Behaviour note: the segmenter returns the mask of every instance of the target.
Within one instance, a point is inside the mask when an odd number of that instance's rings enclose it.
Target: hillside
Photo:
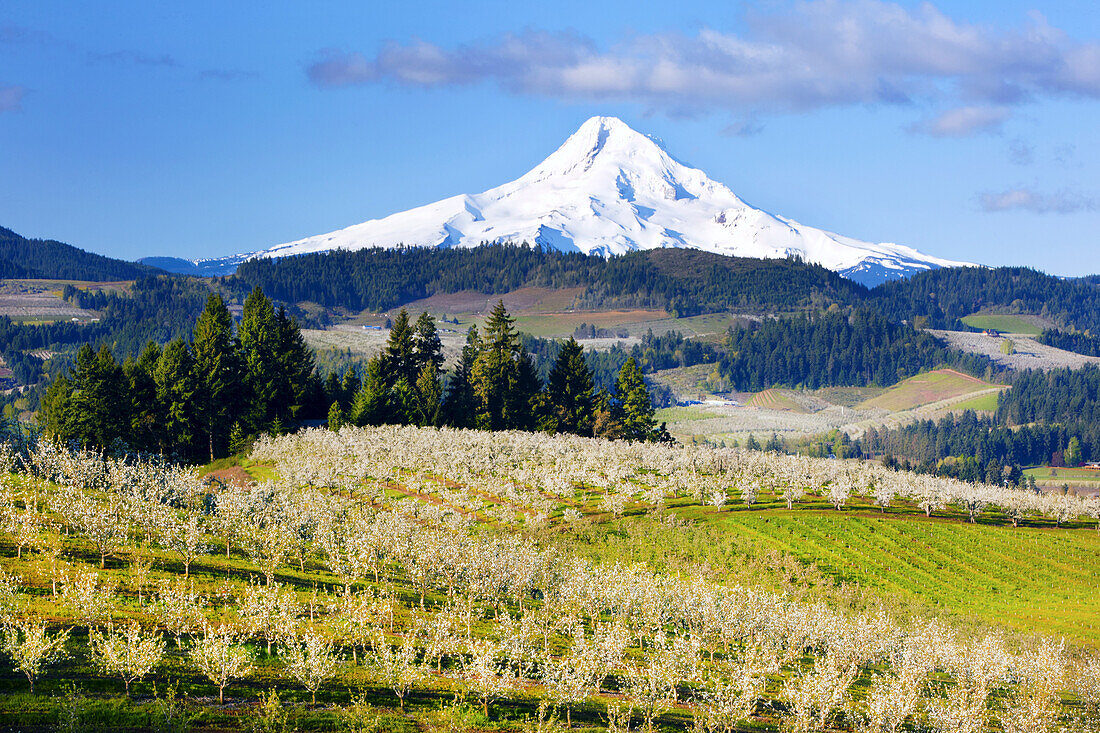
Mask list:
[[[690,731],[703,719],[725,730],[847,730],[919,728],[950,713],[988,730],[1037,710],[1050,721],[1095,721],[1096,626],[1097,533],[1078,518],[1088,506],[1072,496],[1041,502],[1026,492],[932,480],[847,462],[522,434],[384,427],[362,430],[313,430],[256,444],[241,465],[216,467],[214,483],[158,463],[124,463],[41,444],[0,475],[6,495],[2,541],[6,649],[45,649],[0,673],[0,723],[19,731],[69,720],[76,730],[135,730],[186,720],[194,731],[303,730]],[[1037,674],[1046,681],[1039,692],[1027,681]]]
[[[28,278],[91,281],[110,281],[131,280],[161,272],[155,268],[112,258],[82,250],[74,246],[52,240],[27,239],[6,228],[0,227],[0,278]]]
[[[767,260],[732,257],[694,250],[666,249],[632,253],[610,259],[516,245],[494,245],[465,249],[372,249],[311,254],[275,259],[252,259],[240,265],[235,278],[290,303],[309,301],[330,308],[379,311],[438,294],[470,290],[486,293],[507,293],[523,287],[584,288],[574,306],[597,309],[624,305],[658,307],[682,315],[737,309],[764,310],[793,310],[835,303],[852,304],[866,298],[866,289],[824,268],[792,259]]]

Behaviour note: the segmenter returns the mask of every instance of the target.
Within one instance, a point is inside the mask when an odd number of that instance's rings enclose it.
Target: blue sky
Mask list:
[[[1069,276],[1100,271],[1100,21],[1094,2],[888,2],[853,0],[667,3],[655,8],[636,2],[313,2],[85,3],[9,0],[0,9],[0,223],[26,235],[58,239],[125,259],[154,254],[199,257],[255,250],[465,192],[477,192],[522,175],[593,114],[614,115],[663,140],[673,155],[703,169],[755,206],[857,238],[907,244],[930,254],[991,264],[1026,264]]]

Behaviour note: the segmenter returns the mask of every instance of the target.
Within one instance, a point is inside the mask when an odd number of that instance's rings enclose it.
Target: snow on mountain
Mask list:
[[[725,186],[674,159],[653,140],[613,117],[592,117],[556,151],[523,177],[479,194],[457,196],[332,232],[275,246],[252,257],[278,257],[331,250],[405,246],[432,247],[470,247],[500,241],[536,243],[549,248],[607,256],[660,247],[687,247],[738,257],[779,258],[796,255],[869,285],[928,269],[969,264],[929,256],[900,245],[868,243],[807,226],[748,205]]]

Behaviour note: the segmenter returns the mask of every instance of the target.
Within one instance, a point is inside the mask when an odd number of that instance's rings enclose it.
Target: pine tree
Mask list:
[[[517,400],[512,392],[519,378],[518,359],[520,347],[518,336],[513,326],[514,320],[507,312],[501,299],[491,313],[485,324],[479,353],[473,365],[471,376],[476,405],[475,425],[481,429],[498,430],[514,427],[515,412]]]
[[[196,422],[204,434],[210,461],[227,448],[231,419],[240,407],[241,369],[237,344],[232,331],[232,318],[226,305],[220,296],[212,293],[194,326],[192,350],[194,361],[196,392],[195,396]]]
[[[399,379],[404,378],[409,385],[415,384],[419,371],[414,350],[414,334],[409,322],[409,317],[406,309],[402,308],[392,325],[388,339],[383,351],[383,362],[388,386],[393,387]]]
[[[366,375],[361,388],[357,394],[352,406],[350,418],[352,423],[358,426],[373,425],[379,425],[391,422],[392,406],[391,390],[386,381],[383,365],[383,356],[378,356],[373,358],[368,362]]]
[[[654,417],[655,412],[641,372],[632,356],[624,364],[617,378],[616,390],[621,412],[622,437],[629,440],[644,441],[656,440],[659,436]]]
[[[506,424],[511,429],[532,430],[536,428],[537,408],[542,390],[542,384],[526,347],[521,343],[516,358],[515,377],[508,390]]]
[[[249,432],[258,433],[266,429],[275,416],[274,406],[278,391],[278,356],[279,338],[275,312],[271,302],[257,286],[245,300],[238,333],[244,365],[245,405],[242,416]]]
[[[444,407],[447,423],[453,427],[466,428],[473,427],[476,407],[476,397],[472,382],[472,371],[480,349],[480,339],[476,326],[471,326],[467,334],[467,339],[455,369],[448,382]]]
[[[329,430],[336,431],[340,429],[344,423],[344,414],[338,401],[333,401],[328,412],[327,421],[327,426]]]
[[[306,343],[296,320],[288,315],[284,308],[280,307],[276,319],[278,367],[278,390],[279,400],[274,407],[274,412],[285,426],[299,419],[300,412],[309,404],[312,392],[320,392],[320,386],[314,374],[315,362],[314,353]]]
[[[437,376],[444,364],[444,357],[442,345],[434,319],[428,312],[424,310],[417,319],[413,336],[413,354],[418,373],[422,372],[425,366],[431,366]]]
[[[154,373],[157,389],[157,400],[162,406],[164,422],[160,435],[160,453],[173,453],[192,456],[196,434],[194,399],[197,389],[194,378],[193,360],[189,346],[182,338],[177,338],[167,345],[161,355]]]
[[[349,367],[345,370],[340,384],[339,397],[341,407],[346,413],[350,408],[355,397],[362,385],[359,376],[354,368]]]
[[[421,426],[435,426],[441,424],[442,390],[436,367],[430,362],[425,364],[421,371],[415,387],[415,397],[416,401],[413,422]]]
[[[133,447],[143,451],[156,451],[158,447],[157,435],[163,423],[161,406],[157,398],[155,371],[162,352],[160,346],[151,340],[142,351],[136,360],[128,359],[123,368],[128,384],[128,395],[130,403],[130,434]]]
[[[585,361],[582,348],[574,338],[570,338],[561,349],[548,377],[547,394],[548,419],[544,423],[545,429],[554,432],[572,433],[582,435],[592,435],[594,412],[592,375]]]

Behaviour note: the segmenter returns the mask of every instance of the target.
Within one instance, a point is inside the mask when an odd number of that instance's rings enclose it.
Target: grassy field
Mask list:
[[[749,401],[747,405],[751,407],[797,412],[805,412],[804,408],[788,395],[779,390],[773,389],[768,389],[755,394]]]
[[[1044,328],[1037,322],[1037,317],[1028,316],[997,314],[986,314],[976,313],[961,319],[965,324],[973,328],[994,330],[999,332],[1030,335],[1039,335]]]
[[[893,411],[909,410],[924,405],[990,388],[994,385],[950,369],[940,369],[915,376],[901,382],[877,396],[863,402],[861,406],[867,408],[876,407]]]
[[[988,393],[955,404],[950,407],[950,411],[957,412],[972,410],[977,412],[984,411],[992,412],[996,410],[998,405],[998,395],[995,393]]]
[[[1084,468],[1074,468],[1043,466],[1039,466],[1024,469],[1023,474],[1033,476],[1037,479],[1078,478],[1100,480],[1100,470]]]
[[[869,508],[837,512],[830,509],[789,511],[777,505],[766,510],[716,512],[710,508],[693,507],[678,511],[687,517],[710,520],[711,525],[747,541],[755,557],[770,549],[791,555],[839,582],[855,584],[883,597],[905,600],[965,619],[1007,626],[1023,634],[1038,630],[1079,643],[1100,647],[1100,533],[1090,528],[1079,529],[969,525],[960,517],[927,519],[912,509],[901,515],[896,507],[884,516]]]
[[[657,422],[665,422],[670,423],[688,421],[707,420],[715,417],[714,413],[698,406],[678,406],[658,409],[655,414]]]

